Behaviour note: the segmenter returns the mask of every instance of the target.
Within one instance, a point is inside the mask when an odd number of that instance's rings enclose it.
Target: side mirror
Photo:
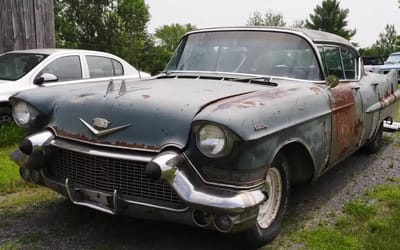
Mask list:
[[[337,76],[333,75],[330,75],[326,77],[326,82],[329,87],[332,88],[336,87],[339,83],[339,78]]]
[[[58,81],[58,79],[56,75],[49,73],[43,73],[43,74],[39,76],[39,77],[34,80],[34,84],[36,85],[40,85],[46,82],[53,82]]]

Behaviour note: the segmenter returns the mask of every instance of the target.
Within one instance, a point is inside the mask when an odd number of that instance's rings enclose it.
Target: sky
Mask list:
[[[307,19],[317,5],[321,4],[322,0],[144,0],[148,4],[151,17],[148,28],[149,32],[154,33],[155,29],[164,25],[169,25],[174,23],[183,24],[190,23],[200,28],[227,26],[242,26],[246,25],[248,19],[256,11],[263,13],[270,10],[276,13],[282,14],[287,25],[292,25],[295,21]],[[400,10],[398,0],[339,0],[341,9],[349,9],[348,22],[348,28],[352,29],[356,28],[357,32],[351,41],[357,43],[362,47],[366,47],[370,46],[377,40],[380,33],[384,32],[386,24],[394,24],[398,34],[400,34]]]

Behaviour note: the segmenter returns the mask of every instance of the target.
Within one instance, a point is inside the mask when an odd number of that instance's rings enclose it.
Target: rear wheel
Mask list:
[[[265,180],[264,191],[269,195],[268,199],[259,206],[259,212],[257,218],[257,223],[250,230],[246,232],[248,239],[248,243],[255,247],[259,247],[273,240],[280,232],[284,215],[286,211],[288,202],[290,185],[288,173],[288,163],[283,154],[279,154],[273,162],[269,170]]]

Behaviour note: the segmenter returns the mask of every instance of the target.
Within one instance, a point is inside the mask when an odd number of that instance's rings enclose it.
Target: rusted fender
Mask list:
[[[396,90],[395,92],[387,95],[378,102],[372,105],[366,109],[366,113],[372,113],[383,110],[385,108],[391,105],[400,99],[400,90]]]

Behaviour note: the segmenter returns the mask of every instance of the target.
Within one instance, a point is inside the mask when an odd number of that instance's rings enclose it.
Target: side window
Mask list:
[[[114,71],[114,75],[119,76],[119,75],[123,75],[124,74],[123,67],[121,63],[115,60],[111,59],[113,65]]]
[[[356,54],[351,52],[350,50],[343,48],[341,48],[341,52],[345,74],[345,78],[349,80],[354,80],[358,78],[358,59]]]
[[[326,74],[329,75],[334,75],[340,79],[342,80],[345,79],[344,70],[343,71],[342,61],[339,48],[335,47],[324,47],[321,51],[320,49],[321,57],[324,62],[324,66]]]
[[[41,73],[50,73],[55,75],[58,79],[58,81],[66,81],[82,79],[82,75],[81,64],[79,57],[80,56],[65,56],[54,61],[47,66],[45,68]]]
[[[113,59],[99,56],[86,56],[87,64],[88,62],[89,73],[91,78],[106,77],[114,76],[119,75],[123,75],[123,68],[121,64],[117,61]]]

